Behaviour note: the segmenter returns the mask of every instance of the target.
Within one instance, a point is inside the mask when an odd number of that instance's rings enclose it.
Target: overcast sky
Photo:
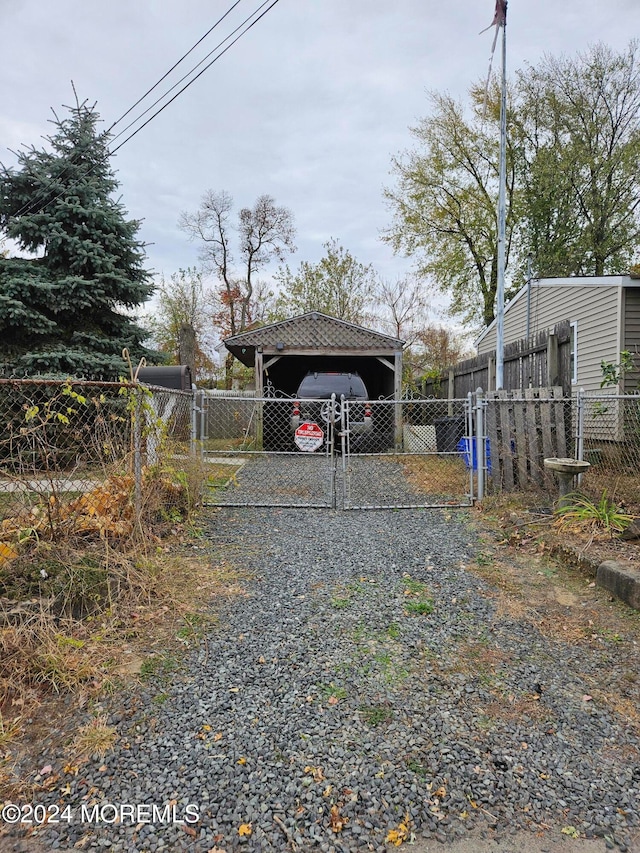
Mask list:
[[[205,189],[228,190],[238,207],[251,205],[259,194],[267,193],[292,210],[296,222],[298,251],[290,262],[315,261],[322,255],[322,243],[335,236],[362,262],[372,262],[381,274],[392,279],[408,270],[411,263],[393,253],[378,237],[391,220],[381,191],[393,181],[389,174],[391,157],[412,145],[409,129],[427,110],[426,90],[435,89],[463,97],[470,83],[486,76],[493,31],[478,35],[492,20],[495,0],[283,0],[182,95],[114,156],[124,204],[132,216],[143,220],[141,236],[148,244],[148,267],[166,275],[196,262],[196,248],[176,226],[180,211],[195,211]],[[71,79],[81,97],[94,102],[108,127],[227,11],[232,0],[0,0],[0,160],[9,166],[16,162],[9,150],[24,143],[40,146],[53,108],[72,102]],[[600,40],[620,50],[640,31],[640,0],[510,0],[508,18],[508,68],[537,62],[543,53],[575,53]],[[261,0],[241,0],[236,10],[177,70],[185,73],[260,4]]]

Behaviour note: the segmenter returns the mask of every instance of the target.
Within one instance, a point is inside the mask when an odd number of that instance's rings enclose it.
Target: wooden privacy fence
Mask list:
[[[563,399],[563,389],[559,387],[547,388],[532,388],[511,392],[503,390],[486,394],[486,429],[489,472],[494,488],[508,491],[533,485],[553,487],[553,477],[544,468],[544,458],[572,456],[573,447],[571,401]]]
[[[544,330],[530,337],[511,342],[504,347],[503,384],[507,390],[561,386],[568,396],[571,392],[571,329],[569,321],[563,321],[555,326],[552,331]],[[481,387],[490,391],[495,390],[495,350],[463,361],[445,370],[437,377],[424,380],[421,390],[424,396],[442,399],[464,399],[469,392],[475,392],[476,388]]]

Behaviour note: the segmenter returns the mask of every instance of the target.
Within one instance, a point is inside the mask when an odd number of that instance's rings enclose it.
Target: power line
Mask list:
[[[196,76],[134,132],[114,149],[109,149],[103,159],[89,167],[82,175],[50,200],[45,202],[37,212],[41,212],[69,192],[118,150],[170,104],[256,24],[280,0],[274,0],[267,9],[238,35],[235,39]],[[158,86],[239,4],[242,0],[237,0],[218,20],[141,98],[116,120],[104,134],[108,134],[110,130],[120,122]],[[269,0],[265,1],[253,12],[205,57],[155,102],[124,129],[115,139],[131,127],[189,76],[213,53],[263,8]],[[39,190],[41,197],[31,199],[22,206],[11,218],[17,217],[36,210],[41,202],[45,201],[45,192],[55,185],[52,179]],[[69,172],[72,164],[68,164],[56,178],[57,183]]]
[[[242,0],[237,0],[216,22],[161,78],[118,119],[105,132],[107,134],[146,97],[214,30],[233,10]],[[46,198],[44,194],[53,185],[53,181],[49,181],[40,191],[40,198],[35,198],[28,201],[14,214],[14,218],[34,211],[42,201]],[[69,173],[73,164],[73,156],[72,154],[71,161],[61,172],[57,177],[57,181],[61,179]],[[48,203],[54,203],[65,192],[64,191],[53,199]],[[93,167],[85,173],[85,177],[89,175],[93,171]],[[46,209],[47,204],[41,209]]]
[[[217,61],[241,38],[271,10],[280,0],[272,0],[271,5],[266,9],[219,54],[182,88],[174,96],[122,142],[115,148],[110,150],[109,154],[113,155],[144,128],[168,106],[174,101]]]
[[[243,0],[237,0],[233,4],[197,42],[179,59],[171,67],[162,77],[158,80],[124,113],[105,131],[108,133],[130,113],[176,69],[207,37],[214,30],[219,26],[222,22],[239,4]]]
[[[268,0],[263,0],[262,4],[243,21],[228,35],[220,42],[188,72],[143,112],[139,115],[117,134],[112,138],[112,142],[116,140],[120,137],[156,106],[173,91],[210,57],[220,48],[270,1]],[[220,57],[216,57],[216,61]],[[219,55],[222,56],[224,52]]]

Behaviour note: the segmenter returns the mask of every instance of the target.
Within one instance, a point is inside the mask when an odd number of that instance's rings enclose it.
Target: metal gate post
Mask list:
[[[577,424],[576,447],[576,459],[580,461],[584,461],[584,431],[585,409],[585,393],[583,388],[579,388],[577,395]],[[577,476],[577,483],[580,487],[582,480],[582,473]]]
[[[204,456],[204,451],[205,441],[208,437],[208,416],[209,398],[204,390],[202,390],[200,396],[200,452],[201,456]]]
[[[329,504],[332,510],[336,508],[336,470],[335,447],[335,414],[336,396],[334,392],[331,396],[330,404],[327,410],[327,441],[326,443],[328,458],[330,476],[329,487]]]
[[[341,454],[342,476],[342,509],[348,508],[350,497],[349,470],[348,459],[350,450],[349,435],[349,402],[342,399],[341,414]]]
[[[195,384],[192,384],[191,415],[191,434],[190,451],[192,456],[196,456],[197,438],[197,414],[198,410],[197,403],[197,390]]]
[[[477,494],[478,500],[483,500],[485,493],[485,479],[488,467],[487,464],[487,454],[486,441],[484,425],[484,410],[485,404],[482,387],[478,387],[475,394],[476,400],[476,433],[475,437],[476,447],[477,471]]]
[[[580,388],[577,394],[577,408],[576,431],[576,459],[583,462],[584,446],[584,431],[585,401],[585,394],[584,389]]]

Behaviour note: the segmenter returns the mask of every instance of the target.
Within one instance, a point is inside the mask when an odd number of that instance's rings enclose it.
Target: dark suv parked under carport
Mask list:
[[[347,425],[351,450],[355,452],[367,452],[375,427],[368,392],[363,380],[358,373],[336,372],[308,372],[300,384],[291,411],[290,428],[293,435],[300,425],[305,422],[317,424],[326,435],[330,424],[334,426],[336,450],[340,448],[341,414],[341,400],[349,401],[348,411],[349,417]]]

